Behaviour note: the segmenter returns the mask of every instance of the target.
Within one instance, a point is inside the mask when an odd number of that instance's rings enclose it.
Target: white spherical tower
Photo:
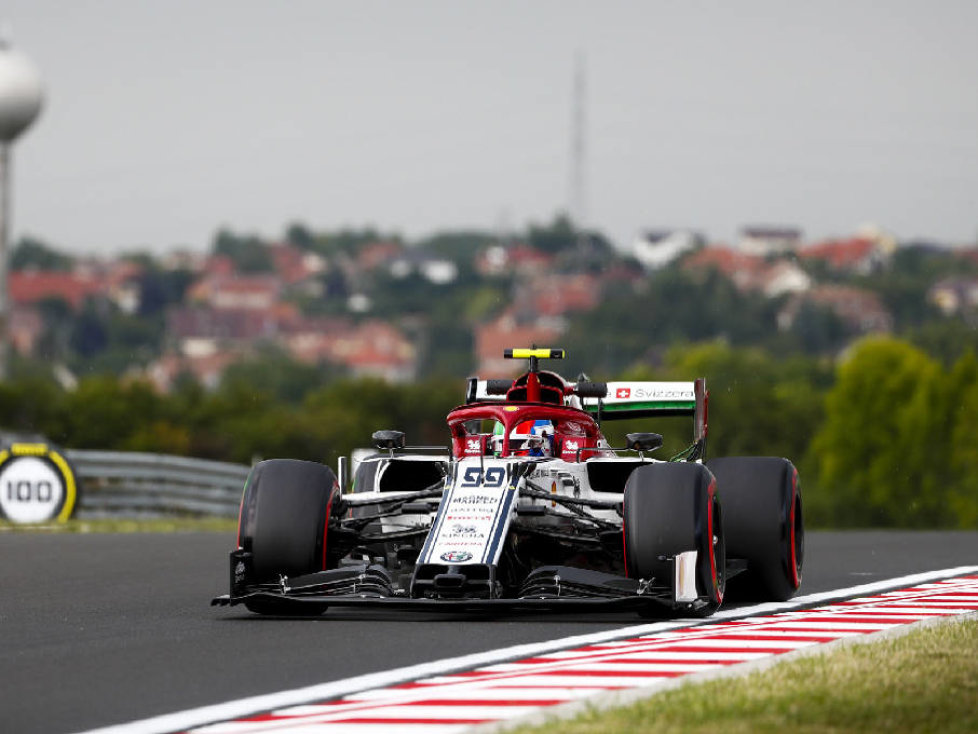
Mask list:
[[[7,378],[9,343],[9,313],[7,288],[8,256],[8,237],[10,230],[10,190],[11,146],[16,139],[29,128],[40,112],[43,100],[43,89],[39,73],[27,57],[13,49],[6,38],[0,38],[0,380]]]

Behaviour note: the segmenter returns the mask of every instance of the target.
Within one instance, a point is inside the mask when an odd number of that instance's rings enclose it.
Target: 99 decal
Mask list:
[[[478,487],[491,488],[497,488],[501,487],[506,477],[506,470],[502,467],[491,467],[483,471],[482,467],[472,466],[465,469],[462,476],[462,480],[459,485],[462,488],[474,488]]]

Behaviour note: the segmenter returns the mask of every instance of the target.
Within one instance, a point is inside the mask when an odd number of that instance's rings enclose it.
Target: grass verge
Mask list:
[[[219,532],[233,532],[237,526],[237,518],[213,518],[175,517],[171,518],[137,519],[71,519],[66,522],[35,525],[19,525],[0,520],[0,532],[31,533],[111,533],[182,532],[200,531]]]
[[[621,708],[598,710],[593,708],[574,718],[515,730],[521,734],[540,734],[558,729],[563,734],[609,734],[644,731],[666,733],[829,732],[978,732],[978,620],[973,618],[924,627],[902,636],[868,644],[842,646],[821,654],[788,661],[746,676],[686,685]]]

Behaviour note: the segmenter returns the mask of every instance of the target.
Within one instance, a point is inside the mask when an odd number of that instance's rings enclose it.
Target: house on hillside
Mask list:
[[[279,303],[283,289],[282,279],[274,275],[209,275],[197,281],[188,289],[186,297],[189,302],[219,310],[236,310],[269,311]]]
[[[772,298],[791,293],[802,293],[808,291],[813,285],[811,277],[795,263],[785,260],[780,260],[772,263],[768,263],[766,268],[762,269],[752,285],[767,297]]]
[[[400,243],[392,241],[375,241],[360,247],[357,253],[355,263],[357,269],[362,272],[368,272],[377,268],[387,265],[401,255],[405,248]]]
[[[632,244],[632,255],[648,270],[658,270],[673,262],[683,255],[701,248],[705,246],[706,240],[702,234],[688,230],[663,230],[659,231],[648,231],[639,236]]]
[[[162,394],[171,391],[180,375],[190,375],[208,390],[215,390],[219,385],[224,373],[229,366],[242,358],[243,354],[227,351],[218,353],[195,355],[167,353],[149,365],[145,371],[145,376]]]
[[[35,305],[44,300],[51,299],[59,299],[64,301],[74,310],[80,310],[86,299],[100,294],[102,287],[102,280],[94,275],[55,271],[22,270],[9,273],[8,280],[8,292],[10,301],[15,305]]]
[[[514,291],[513,304],[516,309],[541,317],[559,317],[576,312],[586,312],[597,306],[600,300],[601,284],[597,276],[583,273],[573,274],[547,274],[523,282],[517,285]]]
[[[458,265],[450,259],[413,249],[406,249],[388,263],[387,267],[391,276],[398,279],[404,278],[416,273],[432,284],[443,285],[453,282],[458,276]]]
[[[978,307],[978,278],[970,277],[951,277],[940,280],[928,290],[927,297],[928,302],[934,304],[947,316],[955,315]]]
[[[749,254],[723,247],[703,248],[686,258],[681,266],[688,272],[702,272],[714,269],[729,280],[742,292],[759,292],[770,298],[790,293],[799,293],[807,291],[812,285],[810,277],[794,263],[788,260],[769,261],[763,257]]]
[[[369,320],[358,324],[345,317],[317,317],[300,319],[290,326],[280,342],[294,359],[310,364],[330,363],[345,368],[355,377],[378,377],[390,382],[401,383],[414,379],[417,367],[416,348],[403,332],[392,324],[378,320]]]
[[[475,327],[475,353],[478,375],[483,378],[508,376],[517,374],[524,367],[519,361],[503,359],[504,349],[516,347],[526,347],[534,345],[548,346],[556,342],[564,330],[563,326],[551,320],[523,319],[518,318],[513,308],[508,310],[494,321]]]
[[[272,244],[268,249],[275,273],[286,287],[294,291],[298,291],[314,297],[322,296],[323,285],[319,277],[328,269],[327,259],[317,253],[306,251],[287,243]]]
[[[803,306],[808,303],[826,308],[833,312],[852,333],[860,334],[877,333],[890,333],[893,329],[893,318],[876,293],[864,289],[846,286],[832,285],[819,285],[805,293],[797,294],[789,300],[777,315],[778,330],[787,331],[792,328]]]
[[[166,327],[168,337],[182,356],[205,356],[227,351],[233,351],[257,342],[268,342],[276,340],[290,322],[298,316],[293,306],[282,306],[266,311],[250,308],[240,309],[220,309],[203,306],[181,306],[172,308],[167,312]]]
[[[403,333],[391,324],[376,319],[363,323],[336,338],[332,347],[330,361],[346,367],[354,377],[375,377],[394,383],[410,382],[416,377],[417,365],[417,353],[413,344]]]
[[[135,314],[139,309],[143,298],[142,283],[145,269],[141,264],[126,260],[112,261],[105,267],[102,279],[104,293],[122,312],[130,315]]]
[[[354,328],[353,322],[347,317],[303,317],[290,324],[282,338],[282,344],[290,355],[298,361],[310,364],[334,361],[334,346],[339,338],[351,332]]]
[[[798,248],[802,239],[802,231],[796,227],[749,226],[742,229],[738,247],[744,253],[761,256],[766,256],[790,253]]]
[[[554,257],[535,248],[525,243],[516,242],[508,245],[496,244],[490,246],[478,254],[475,260],[475,268],[480,275],[487,277],[506,275],[515,275],[521,277],[534,277],[544,273],[552,266]]]
[[[44,324],[40,312],[32,306],[19,306],[15,305],[11,310],[7,329],[9,342],[15,351],[22,356],[34,356],[37,345],[44,331]]]
[[[833,271],[862,275],[869,275],[882,271],[889,262],[892,252],[888,252],[877,239],[866,236],[856,236],[851,238],[828,240],[799,248],[798,258],[803,261],[822,261]]]

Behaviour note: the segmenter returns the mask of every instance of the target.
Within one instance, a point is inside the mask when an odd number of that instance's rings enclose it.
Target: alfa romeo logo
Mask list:
[[[446,562],[453,563],[460,563],[468,561],[473,557],[471,553],[464,551],[449,551],[441,554],[440,559]]]

